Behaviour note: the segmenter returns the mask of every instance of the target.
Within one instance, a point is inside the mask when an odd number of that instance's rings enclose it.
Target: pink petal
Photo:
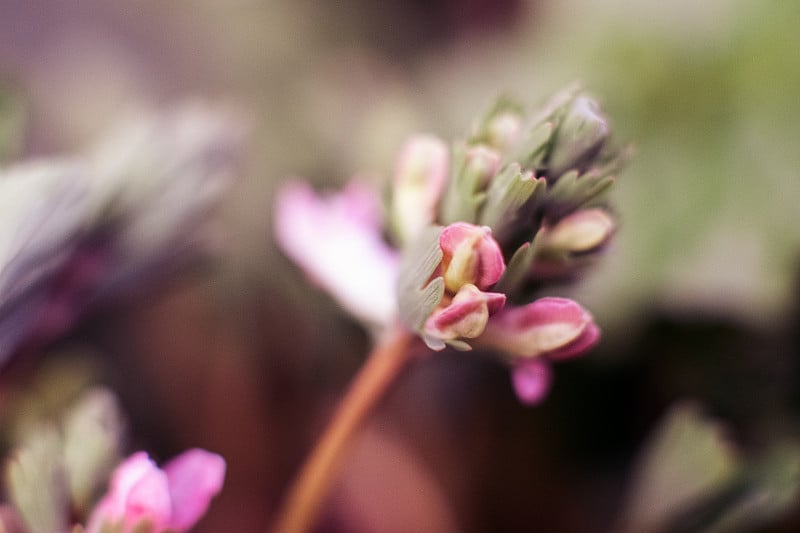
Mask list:
[[[505,271],[505,265],[500,247],[491,235],[491,229],[486,226],[479,226],[462,222],[457,222],[444,228],[440,235],[440,246],[443,253],[442,265],[443,275],[448,289],[455,293],[463,285],[468,283],[476,285],[480,289],[485,289],[497,282]]]
[[[504,309],[493,316],[480,340],[485,344],[501,349],[513,356],[524,357],[532,357],[555,352],[575,343],[593,322],[591,315],[578,304],[568,299],[551,297],[540,299],[524,306]]]
[[[505,295],[500,293],[486,293],[481,291],[473,285],[464,285],[449,305],[435,311],[425,323],[425,333],[430,336],[444,340],[451,340],[459,338],[475,338],[482,333],[490,316],[500,310],[506,301]]]
[[[368,323],[386,325],[396,316],[395,284],[398,260],[397,253],[384,242],[381,234],[379,200],[371,190],[353,181],[342,193],[325,198],[319,197],[309,185],[301,182],[289,182],[278,193],[275,217],[275,229],[277,240],[283,251],[303,269],[310,278],[329,293],[346,309],[358,318]]]
[[[191,449],[173,459],[163,468],[168,480],[172,504],[172,515],[170,527],[179,531],[189,530],[205,513],[211,500],[221,490],[224,479],[226,466],[224,459],[220,456],[200,449]]]
[[[126,500],[124,519],[125,525],[134,526],[142,520],[146,520],[152,524],[155,530],[159,531],[168,527],[172,511],[172,506],[168,484],[167,477],[162,471],[155,467],[146,472],[143,477],[139,479],[131,489]]]
[[[601,335],[601,330],[596,324],[592,322],[585,328],[579,337],[569,344],[563,347],[547,353],[547,357],[552,360],[563,360],[568,359],[582,355],[591,349],[599,342]]]
[[[128,525],[127,514],[129,510],[128,504],[130,496],[135,487],[152,472],[158,472],[156,465],[151,461],[145,452],[137,452],[118,465],[112,475],[108,491],[92,512],[86,529],[87,533],[99,533],[102,529],[104,523],[116,523],[123,521]],[[169,505],[169,493],[166,491],[167,505]],[[145,493],[138,497],[144,498]],[[166,490],[166,480],[164,486]]]
[[[540,403],[548,393],[552,382],[552,373],[548,363],[539,358],[523,361],[512,368],[511,373],[512,383],[515,391],[519,399],[523,404],[530,405],[534,405]]]

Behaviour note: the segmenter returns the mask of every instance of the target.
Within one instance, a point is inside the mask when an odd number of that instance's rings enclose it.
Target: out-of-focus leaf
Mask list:
[[[403,254],[398,281],[398,300],[400,316],[406,325],[415,330],[421,329],[425,320],[440,302],[444,294],[444,281],[441,276],[431,280],[433,274],[442,257],[442,252],[438,242],[442,227],[437,226],[428,228],[408,250]]]
[[[73,508],[83,512],[88,512],[90,505],[108,479],[115,465],[121,460],[123,453],[124,419],[115,397],[111,391],[101,388],[88,390],[66,416],[63,423],[63,442],[64,465],[67,472]]]
[[[740,475],[727,487],[716,495],[704,501],[699,501],[692,509],[675,517],[667,530],[671,533],[745,533],[759,531],[782,517],[788,512],[795,509],[800,495],[800,448],[797,443],[783,443],[773,447],[761,458],[744,467]]]
[[[61,453],[61,440],[55,427],[46,425],[30,435],[26,443],[17,449],[8,464],[6,475],[6,483],[10,498],[23,519],[30,533],[53,533],[67,530],[69,511],[68,486]]]
[[[738,462],[732,446],[724,438],[720,424],[702,417],[697,405],[686,403],[674,407],[646,443],[634,469],[627,500],[618,530],[631,533],[642,533],[663,531],[674,517],[690,508],[697,502],[714,495],[733,479],[738,469]]]

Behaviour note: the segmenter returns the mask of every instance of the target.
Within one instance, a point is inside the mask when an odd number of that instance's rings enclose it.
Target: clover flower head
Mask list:
[[[549,297],[534,299],[553,280],[571,279],[584,270],[605,248],[617,225],[604,197],[622,164],[624,153],[609,145],[610,127],[597,102],[573,86],[554,96],[540,112],[527,116],[519,104],[502,99],[477,122],[466,140],[454,143],[449,151],[442,142],[430,136],[414,137],[402,150],[391,187],[387,222],[350,223],[351,232],[334,237],[324,224],[311,222],[331,216],[332,205],[342,202],[348,191],[323,202],[309,188],[304,191],[311,200],[303,202],[290,192],[298,185],[288,185],[280,195],[276,218],[279,244],[319,283],[359,317],[386,324],[392,316],[385,306],[387,278],[393,281],[394,291],[387,298],[396,303],[396,315],[433,350],[487,348],[497,352],[511,367],[513,385],[523,403],[535,403],[545,396],[552,379],[549,363],[583,354],[598,342],[601,334],[590,313],[569,299]],[[351,260],[345,263],[329,260],[334,249]],[[378,283],[373,283],[375,268],[387,275]],[[356,306],[352,303],[357,293],[370,294]],[[333,243],[326,253],[322,241]],[[392,256],[391,243],[399,250]],[[309,232],[298,230],[308,224]]]

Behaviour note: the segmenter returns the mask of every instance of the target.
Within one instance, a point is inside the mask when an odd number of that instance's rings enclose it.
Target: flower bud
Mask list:
[[[462,287],[455,296],[450,304],[435,311],[425,323],[424,331],[427,336],[445,341],[462,338],[469,339],[476,338],[484,331],[489,317],[501,309],[505,302],[506,298],[504,294],[483,292],[474,285],[468,284]]]
[[[500,153],[484,145],[476,145],[468,148],[466,154],[464,172],[469,174],[475,177],[471,180],[479,190],[484,189],[492,178],[496,175],[500,168],[501,162],[501,157]]]
[[[522,130],[522,120],[519,114],[511,112],[502,112],[492,118],[486,126],[489,144],[499,150],[505,150],[512,146],[519,140]]]
[[[552,227],[544,229],[542,237],[542,245],[548,249],[561,252],[574,253],[588,252],[597,249],[607,242],[615,228],[615,222],[608,212],[600,208],[594,208],[578,211],[564,218]]]
[[[535,405],[542,401],[546,396],[551,386],[552,380],[552,371],[549,363],[541,358],[535,358],[521,361],[513,367],[511,372],[512,384],[519,400],[526,405]]]
[[[609,135],[610,129],[606,119],[602,114],[596,101],[586,96],[578,96],[572,102],[563,121],[558,129],[549,161],[550,170],[548,174],[554,178],[569,170],[576,170],[583,172],[602,147]]]
[[[569,299],[548,297],[537,300],[524,306],[500,310],[489,322],[481,338],[482,343],[502,350],[513,358],[531,358],[545,355],[552,359],[563,359],[579,355],[595,345],[599,341],[600,333],[599,328],[594,324],[592,316],[578,304]]]
[[[441,263],[441,267],[446,289],[454,293],[458,292],[461,287],[467,284],[473,284],[482,290],[487,288],[499,280],[505,269],[505,265],[500,247],[491,235],[491,229],[487,226],[479,226],[462,222],[458,222],[445,227],[441,233],[439,242],[443,255]]]
[[[407,243],[415,239],[423,228],[435,220],[437,207],[448,177],[449,167],[449,151],[444,142],[432,135],[417,135],[406,142],[398,158],[395,169],[391,215],[393,228],[399,240],[403,243]]]

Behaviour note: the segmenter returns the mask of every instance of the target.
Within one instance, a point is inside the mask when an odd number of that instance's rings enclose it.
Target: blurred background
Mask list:
[[[251,128],[246,169],[219,214],[225,237],[220,260],[161,282],[85,318],[74,333],[51,346],[41,365],[56,376],[51,396],[64,403],[90,381],[112,385],[129,417],[131,449],[146,448],[161,460],[194,445],[222,453],[229,463],[225,489],[196,531],[263,531],[273,518],[285,489],[369,348],[369,336],[276,250],[271,232],[272,196],[279,182],[292,174],[332,189],[356,174],[382,180],[390,174],[396,152],[407,135],[424,130],[448,138],[460,136],[498,93],[510,93],[533,105],[575,79],[603,102],[619,142],[633,142],[636,153],[612,194],[622,227],[602,263],[578,284],[561,291],[589,307],[606,336],[590,357],[557,366],[554,391],[541,407],[524,408],[514,398],[506,368],[479,354],[444,352],[410,369],[358,439],[327,507],[318,531],[396,532],[411,531],[798,531],[800,472],[800,262],[798,125],[800,121],[800,3],[788,1],[520,0],[341,1],[301,0],[62,2],[1,0],[0,5],[0,158],[4,161],[76,151],[94,141],[127,111],[169,107],[191,97],[224,102],[242,109]],[[32,380],[14,385],[30,391]]]

